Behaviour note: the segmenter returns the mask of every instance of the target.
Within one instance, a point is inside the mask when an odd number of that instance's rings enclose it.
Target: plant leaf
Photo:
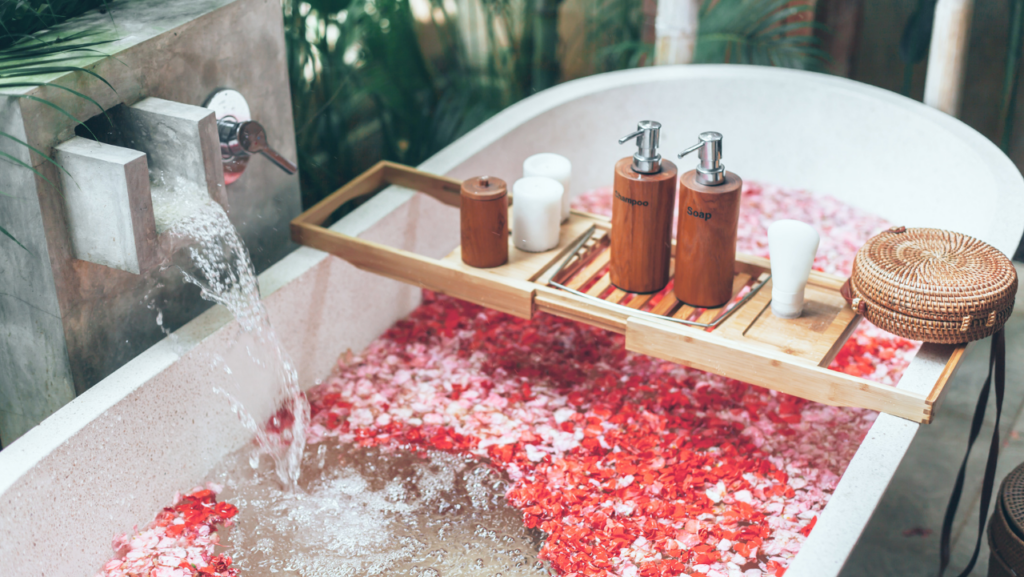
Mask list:
[[[52,186],[57,187],[49,178],[44,175],[31,165],[4,151],[0,151],[0,158],[6,158],[10,162],[28,169],[47,182]]]
[[[30,252],[22,243],[3,227],[0,225],[0,233],[6,236],[27,252]]]
[[[94,140],[99,140],[98,138],[88,126],[59,106],[47,100],[31,95],[27,95],[16,94],[7,96],[18,98],[24,98],[35,101],[52,108],[74,121],[78,125],[83,126],[92,135]]]
[[[32,76],[40,74],[49,74],[61,72],[81,72],[97,78],[111,89],[116,95],[116,89],[105,79],[94,71],[75,66],[40,66],[40,67],[21,69],[17,70],[16,73],[4,73],[3,69],[0,69],[0,79],[11,77]],[[55,84],[45,84],[49,86],[60,86]],[[89,98],[84,95],[80,95],[84,98]],[[4,85],[0,83],[0,88]]]

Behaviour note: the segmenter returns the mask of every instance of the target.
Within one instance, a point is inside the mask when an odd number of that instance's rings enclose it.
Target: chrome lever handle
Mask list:
[[[262,154],[272,162],[288,174],[295,174],[299,168],[296,165],[281,155],[273,149],[269,147],[259,152]]]
[[[246,121],[239,124],[237,130],[237,140],[241,148],[246,152],[250,154],[260,153],[288,174],[295,174],[299,168],[294,164],[268,145],[265,129],[261,124],[255,121]]]

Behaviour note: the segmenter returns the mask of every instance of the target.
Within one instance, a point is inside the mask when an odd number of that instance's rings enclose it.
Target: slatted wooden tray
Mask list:
[[[562,228],[558,247],[545,253],[526,253],[509,244],[509,263],[497,268],[479,269],[463,264],[459,248],[440,261],[322,228],[322,223],[344,203],[394,184],[421,191],[450,206],[460,207],[460,181],[428,174],[398,164],[381,162],[291,222],[293,241],[334,254],[365,270],[528,319],[540,311],[624,334],[627,349],[826,404],[867,408],[926,423],[931,421],[933,406],[963,355],[963,346],[955,351],[929,395],[925,396],[826,369],[860,319],[846,304],[839,292],[844,279],[816,272],[809,277],[804,315],[792,321],[772,315],[770,268],[767,259],[739,254],[735,263],[734,298],[727,306],[715,309],[698,309],[675,300],[670,285],[656,295],[626,293],[610,285],[607,272],[610,223],[603,217],[574,211]]]

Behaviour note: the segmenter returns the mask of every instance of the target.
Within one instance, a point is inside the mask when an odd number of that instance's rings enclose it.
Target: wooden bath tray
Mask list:
[[[826,404],[868,408],[924,423],[930,422],[934,405],[963,355],[964,346],[956,349],[927,397],[826,368],[861,319],[846,304],[839,292],[844,279],[812,271],[806,291],[805,315],[796,320],[782,320],[772,315],[770,268],[767,259],[738,253],[735,265],[734,297],[728,306],[716,309],[694,308],[676,300],[670,286],[656,295],[629,294],[610,285],[607,269],[610,224],[607,218],[574,211],[562,228],[558,247],[545,253],[526,253],[509,244],[509,263],[497,268],[479,269],[463,264],[459,248],[440,261],[330,230],[321,226],[344,202],[376,192],[392,184],[423,192],[449,206],[460,207],[460,181],[382,161],[292,221],[292,237],[295,242],[331,253],[364,270],[449,295],[522,318],[531,318],[537,310],[625,335],[626,349]]]

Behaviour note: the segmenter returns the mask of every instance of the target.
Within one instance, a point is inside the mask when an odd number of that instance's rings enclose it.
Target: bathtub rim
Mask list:
[[[643,82],[742,76],[812,82],[882,100],[939,124],[984,153],[994,174],[1000,174],[1009,188],[1024,189],[1024,181],[1014,165],[997,147],[971,128],[949,116],[891,92],[846,79],[808,72],[738,65],[694,65],[637,69],[593,76],[569,82],[529,97],[501,112],[422,163],[419,169],[446,175],[482,149],[526,121],[563,104],[588,95]],[[793,561],[787,574],[793,576],[837,575],[857,541],[918,430],[919,424],[881,413],[862,442],[812,532]],[[56,449],[93,421],[191,350],[231,323],[231,315],[218,304],[125,365],[0,452],[0,495],[4,493]],[[301,246],[258,277],[263,300],[283,289],[329,255]],[[392,186],[331,227],[355,236],[410,200],[414,193]],[[927,393],[952,348],[925,344],[906,372],[898,388]],[[1024,199],[1012,197],[1006,212],[1023,213]],[[995,245],[1005,253],[1015,250],[1005,240]]]

